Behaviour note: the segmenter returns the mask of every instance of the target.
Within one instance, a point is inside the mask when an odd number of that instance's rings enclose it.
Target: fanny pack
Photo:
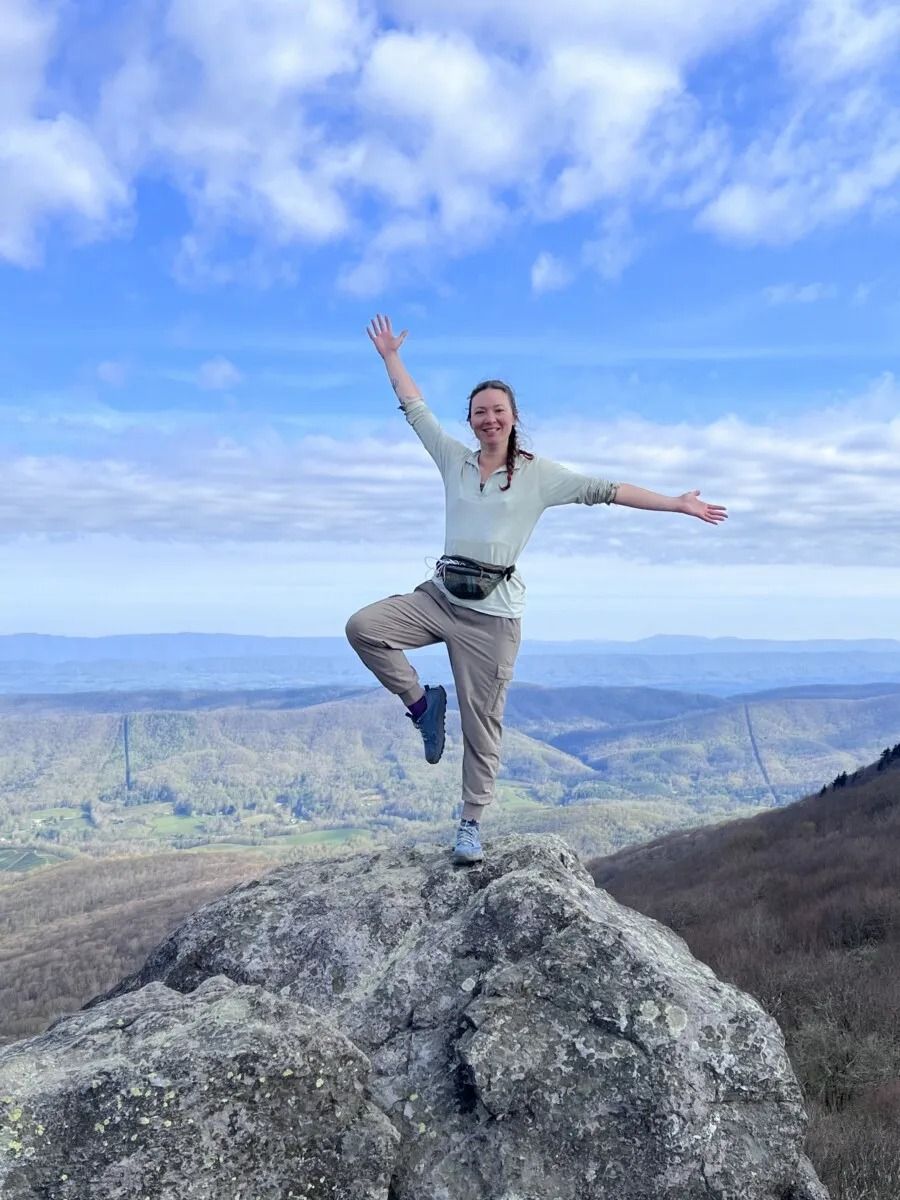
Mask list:
[[[435,573],[450,594],[458,598],[470,600],[480,600],[488,597],[501,581],[510,579],[515,571],[515,566],[505,567],[482,563],[476,560],[458,556],[442,556],[436,564]]]

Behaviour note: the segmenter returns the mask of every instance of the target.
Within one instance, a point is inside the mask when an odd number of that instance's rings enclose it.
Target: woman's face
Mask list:
[[[470,424],[484,452],[488,454],[505,453],[510,433],[515,423],[509,397],[504,391],[494,388],[486,388],[475,395],[471,402]]]

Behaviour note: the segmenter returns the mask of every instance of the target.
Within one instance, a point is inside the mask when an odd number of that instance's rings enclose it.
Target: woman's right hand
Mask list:
[[[393,333],[390,318],[379,313],[370,323],[366,331],[370,339],[383,359],[389,354],[398,351],[409,331],[404,329],[397,337]]]

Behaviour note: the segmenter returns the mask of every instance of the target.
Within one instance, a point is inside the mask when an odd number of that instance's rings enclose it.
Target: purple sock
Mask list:
[[[418,701],[411,705],[407,706],[410,714],[414,720],[418,720],[425,713],[427,706],[427,698],[424,694]]]

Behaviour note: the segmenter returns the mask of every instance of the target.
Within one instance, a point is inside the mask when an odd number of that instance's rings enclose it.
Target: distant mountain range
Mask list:
[[[349,649],[342,637],[278,637],[199,633],[114,635],[97,637],[72,637],[27,633],[0,636],[0,661],[43,662],[51,663],[113,661],[183,661],[213,658],[264,658],[297,657],[326,658]],[[794,640],[719,638],[673,635],[656,635],[633,641],[589,640],[527,641],[523,647],[530,655],[555,656],[562,654],[647,655],[795,653],[855,653],[900,655],[900,640],[882,639],[838,640]]]
[[[271,638],[235,635],[187,633],[81,638],[26,634],[0,636],[0,694],[175,689],[239,690],[322,686],[357,687],[372,683],[372,678],[343,638]],[[588,641],[560,642],[525,640],[515,672],[518,682],[564,687],[584,685],[648,687],[722,694],[793,686],[900,682],[900,641],[883,639],[851,641],[784,641],[660,635],[634,642]],[[410,657],[430,679],[449,677],[445,648],[433,647],[413,652]]]

